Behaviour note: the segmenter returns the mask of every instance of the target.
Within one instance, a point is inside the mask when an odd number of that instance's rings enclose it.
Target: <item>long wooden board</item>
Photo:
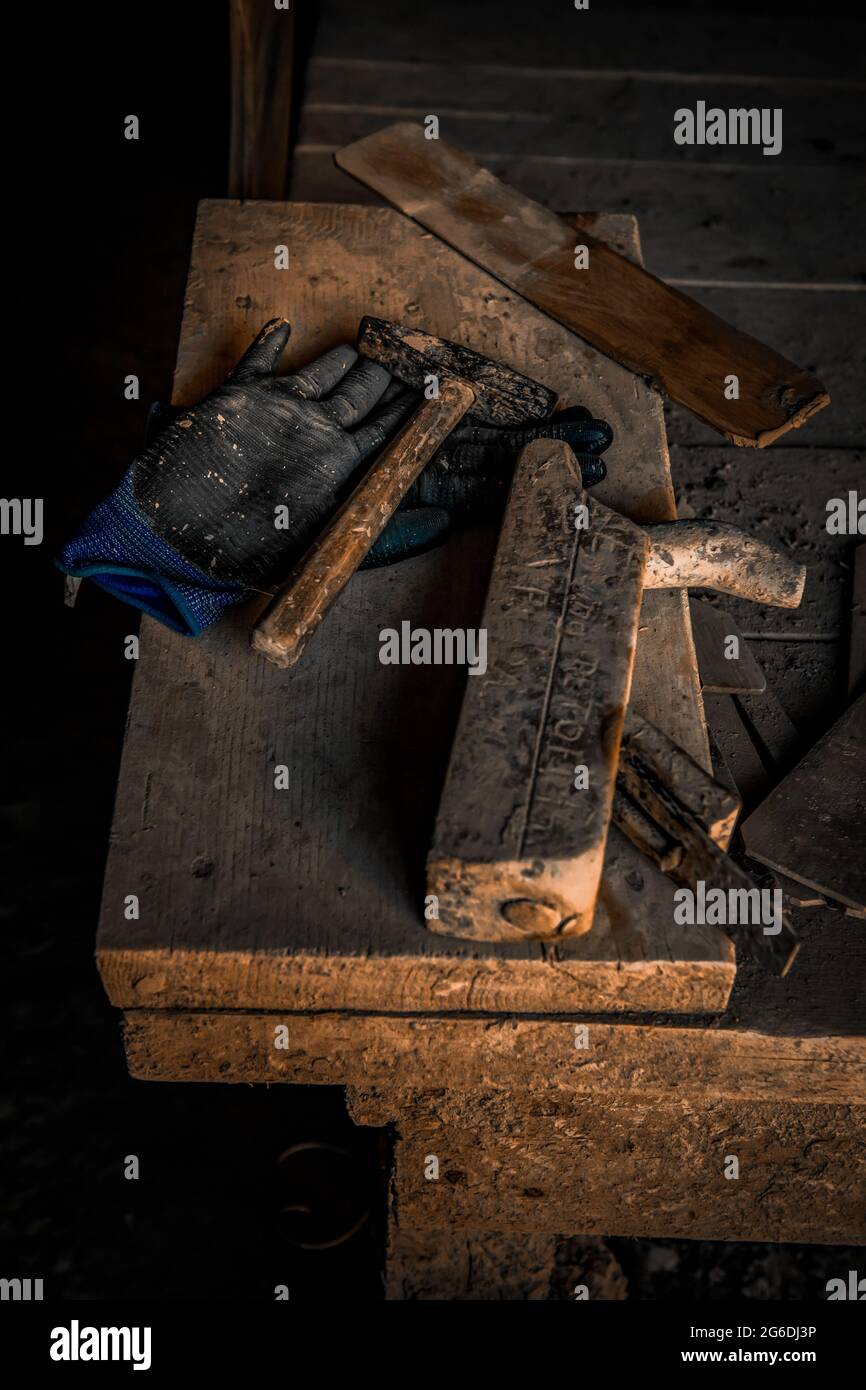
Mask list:
[[[228,184],[230,195],[242,198],[276,198],[286,196],[291,127],[295,16],[293,8],[257,5],[256,0],[231,0],[229,7],[231,101],[230,116]]]
[[[788,294],[788,302],[799,301],[805,313],[823,298],[827,284],[857,285],[863,236],[860,186],[843,167],[814,167],[806,171],[789,167],[732,168],[711,163],[635,162],[631,159],[597,160],[590,155],[570,161],[484,153],[483,164],[511,186],[570,220],[571,208],[604,209],[622,214],[632,207],[640,208],[641,236],[646,259],[660,279],[689,282],[689,293],[699,293],[691,287],[716,281],[729,285],[728,296],[737,295],[743,314],[749,315],[754,292],[762,285],[778,297]],[[378,195],[335,167],[332,156],[343,140],[336,145],[301,143],[293,150],[290,195],[301,201],[382,203]],[[804,202],[804,188],[814,200],[786,221],[781,242],[778,237],[778,209]],[[843,314],[857,292],[856,287],[831,296]],[[828,229],[825,208],[830,204],[840,213]],[[778,332],[780,320],[764,326],[762,313],[761,333]],[[742,218],[741,207],[748,201],[750,218]],[[830,272],[828,265],[828,233],[832,234]],[[821,344],[816,345],[818,362],[823,366]]]
[[[423,127],[403,121],[336,152],[339,165],[549,314],[653,384],[736,444],[764,447],[829,403],[829,396],[818,379],[620,256],[584,232],[581,237],[589,252],[589,266],[576,268],[574,233],[564,220],[503,184],[470,157],[440,139],[426,139]],[[726,383],[732,374],[738,378],[738,398],[727,400]]]
[[[586,936],[548,946],[528,941],[480,946],[435,936],[423,927],[423,868],[463,691],[459,668],[381,665],[379,632],[407,620],[426,627],[477,627],[497,536],[472,529],[423,557],[354,577],[296,671],[281,672],[254,658],[248,647],[255,606],[224,621],[200,640],[189,641],[144,618],[121,770],[97,947],[100,969],[111,999],[123,1007],[280,1009],[284,1007],[440,1011],[500,1009],[529,1012],[642,1009],[701,1012],[723,1008],[734,978],[734,950],[718,929],[674,925],[673,884],[617,833],[609,836],[598,923]],[[198,214],[174,398],[193,402],[220,381],[263,321],[281,312],[293,321],[286,370],[353,336],[366,312],[417,324],[514,366],[610,422],[616,436],[599,500],[639,521],[667,520],[675,514],[660,402],[644,385],[392,209],[205,201]],[[633,685],[633,703],[706,767],[708,755],[685,597],[678,592],[645,594]],[[291,271],[274,270],[274,245],[290,246]],[[123,901],[133,892],[141,899],[139,920],[126,920]],[[289,767],[289,788],[275,789],[274,765]],[[636,254],[636,224],[616,219],[614,233],[628,232]]]
[[[857,700],[741,826],[747,853],[753,858],[855,909],[866,908],[866,854],[864,850],[864,828],[866,824],[866,693]]]
[[[139,1079],[228,1083],[355,1085],[424,1090],[446,1081],[451,1088],[531,1089],[635,1099],[676,1095],[682,1099],[769,1099],[866,1104],[866,1038],[837,1035],[790,1037],[747,1029],[639,1025],[593,1019],[466,1018],[323,1013],[180,1012],[142,1009],[126,1013],[124,1032],[130,1073]]]
[[[711,146],[677,146],[673,140],[673,111],[683,103],[677,79],[635,84],[618,94],[616,121],[610,118],[611,79],[586,75],[577,82],[548,71],[509,74],[483,67],[383,65],[378,69],[313,65],[305,93],[299,141],[306,145],[339,147],[377,132],[389,115],[423,123],[426,113],[438,113],[441,136],[485,163],[488,155],[567,162],[591,150],[594,161],[629,157],[635,162],[700,164],[712,159],[748,168],[775,162],[764,155],[761,143],[738,145],[723,151]],[[825,104],[822,127],[827,144],[834,146],[823,161],[816,161],[813,131],[815,91],[802,88],[784,93],[784,155],[786,163],[822,167],[854,162],[862,157],[862,138],[858,121],[865,88],[841,88]],[[773,84],[716,85],[708,78],[700,93],[708,108],[773,108],[780,94]],[[334,80],[349,80],[350,90],[334,91]],[[382,101],[382,80],[389,85],[387,104]]]

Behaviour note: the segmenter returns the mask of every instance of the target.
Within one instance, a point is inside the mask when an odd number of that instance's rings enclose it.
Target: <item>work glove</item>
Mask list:
[[[516,460],[525,445],[541,437],[567,441],[580,467],[584,487],[592,486],[606,477],[606,467],[600,455],[612,443],[613,434],[608,423],[594,418],[584,407],[573,407],[553,415],[548,421],[521,429],[484,427],[467,417],[452,432],[415,483],[411,485],[387,527],[367,557],[364,567],[393,563],[441,541],[453,525],[498,522],[505,507]]]
[[[285,319],[268,322],[221,386],[191,409],[166,413],[112,496],[97,506],[60,554],[59,567],[69,574],[91,578],[102,587],[181,632],[197,636],[230,606],[283,581],[377,453],[419,403],[419,394],[393,380],[387,370],[346,345],[333,349],[292,375],[276,377],[276,368],[291,331]],[[581,410],[524,432],[489,430],[465,423],[429,465],[367,559],[369,564],[391,563],[434,545],[450,528],[452,513],[473,519],[495,515],[503,504],[514,459],[525,441],[547,434],[567,439],[586,466],[586,485],[605,474],[598,455],[610,442],[610,429]]]

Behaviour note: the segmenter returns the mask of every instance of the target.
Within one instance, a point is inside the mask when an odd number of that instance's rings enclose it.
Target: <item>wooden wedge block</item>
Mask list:
[[[543,939],[583,934],[591,929],[603,864],[623,721],[630,690],[648,542],[640,527],[583,494],[576,461],[565,443],[540,439],[524,449],[518,461],[482,619],[487,632],[488,667],[485,675],[469,676],[428,861],[428,893],[437,896],[439,916],[426,922],[433,931],[478,940]],[[589,526],[578,529],[576,507],[586,508]]]
[[[731,694],[760,691],[766,689],[766,679],[734,620],[724,611],[701,599],[690,598],[690,610],[702,691],[706,694]],[[731,645],[730,638],[736,638],[736,646]]]
[[[630,821],[619,819],[624,802],[640,813],[671,846],[666,863],[655,860],[678,884],[694,893],[718,889],[732,902],[759,906],[760,890],[737,864],[726,855],[740,805],[739,798],[705,772],[651,724],[629,714],[622,740],[613,815],[618,824],[649,857],[655,859],[652,845],[635,836]],[[745,911],[726,921],[723,930],[740,941],[764,967],[784,976],[799,951],[796,936],[784,916],[769,932],[753,911]]]
[[[866,907],[866,854],[864,850],[864,827],[866,823],[866,693],[857,700],[743,824],[742,832],[748,855],[856,911]]]
[[[829,403],[829,394],[815,377],[606,246],[502,182],[467,155],[440,139],[428,140],[421,126],[403,121],[336,151],[337,164],[575,333],[658,388],[737,445],[764,447]],[[738,399],[726,398],[726,378],[738,377]],[[588,248],[588,266],[577,268],[577,245]]]
[[[612,810],[613,821],[635,846],[665,873],[674,877],[684,858],[684,849],[680,838],[662,827],[641,801],[629,793],[631,775],[651,780],[673,800],[690,812],[708,835],[723,851],[728,849],[741,807],[741,800],[732,779],[722,780],[709,774],[660,730],[630,709],[626,718]]]
[[[738,794],[706,772],[694,760],[652,723],[643,719],[630,709],[625,722],[620,753],[620,776],[632,769],[636,775],[650,776],[662,793],[667,793],[692,815],[710,838],[724,851],[729,846],[741,807]]]

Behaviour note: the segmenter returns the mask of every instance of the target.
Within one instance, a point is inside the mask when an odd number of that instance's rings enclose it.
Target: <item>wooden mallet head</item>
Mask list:
[[[459,344],[415,328],[402,326],[380,318],[365,316],[361,322],[358,338],[358,350],[364,356],[380,363],[404,383],[424,391],[431,375],[461,380],[470,386],[476,397],[470,412],[474,419],[492,426],[515,427],[547,419],[556,407],[558,397],[554,391],[504,365]]]

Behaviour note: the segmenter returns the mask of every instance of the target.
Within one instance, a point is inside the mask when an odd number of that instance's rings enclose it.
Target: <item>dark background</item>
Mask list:
[[[45,496],[45,541],[37,548],[4,537],[7,719],[1,813],[6,853],[3,948],[4,1088],[2,1097],[0,1275],[44,1278],[47,1298],[271,1299],[275,1283],[289,1283],[293,1297],[326,1300],[350,1286],[354,1302],[379,1298],[383,1240],[380,1165],[388,1137],[352,1126],[337,1089],[149,1085],[127,1077],[117,1015],[105,999],[93,962],[93,943],[132,665],[118,658],[124,635],[137,630],[137,615],[85,583],[75,610],[63,606],[62,578],[50,563],[64,537],[123,472],[140,445],[149,401],[169,398],[196,202],[226,190],[228,135],[228,17],[222,4],[154,3],[141,7],[95,6],[73,15],[41,15],[17,53],[29,78],[27,102],[8,123],[12,253],[6,260],[7,337],[14,351],[3,391],[5,496]],[[856,1253],[824,1248],[612,1240],[634,1298],[819,1298],[829,1275],[856,1266]],[[827,26],[843,16],[843,5],[726,0],[733,40],[718,69],[732,72],[749,14],[778,15],[778,49],[766,55],[767,72],[783,61],[786,17],[796,13]],[[321,1154],[316,1164],[281,1154],[303,1140],[337,1145],[347,1156]],[[305,1250],[298,1242],[328,1241],[366,1212],[371,1215],[354,1238],[327,1250]],[[316,6],[299,6],[300,54],[311,42]],[[130,111],[139,114],[148,139],[124,141],[121,122]],[[121,381],[131,371],[141,380],[141,401],[124,401]],[[125,1181],[122,1160],[131,1153],[141,1160],[141,1181]],[[703,7],[665,1],[665,13],[693,18]],[[619,0],[607,9],[647,11]],[[308,1217],[285,1208],[310,1206]]]

